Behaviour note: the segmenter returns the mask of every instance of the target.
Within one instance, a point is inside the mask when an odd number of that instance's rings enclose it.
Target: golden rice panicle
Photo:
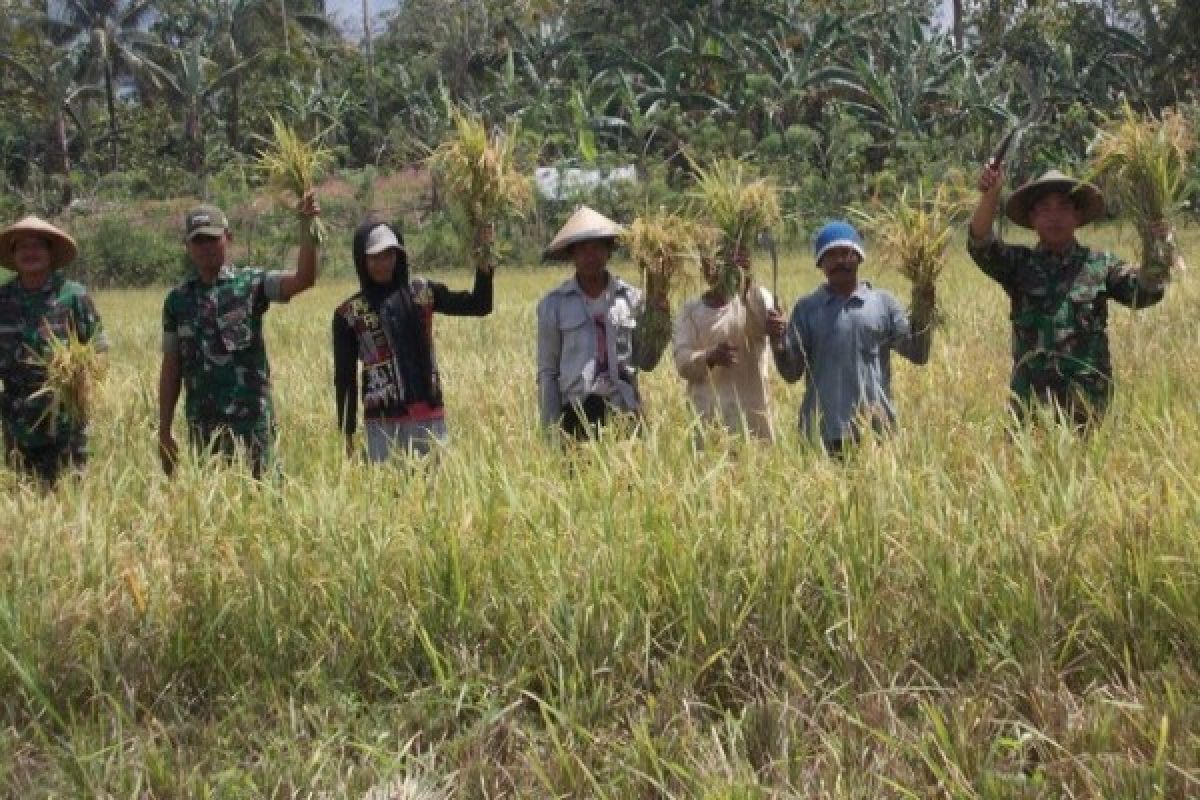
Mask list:
[[[777,190],[773,183],[764,178],[755,178],[744,163],[734,158],[716,161],[708,170],[695,167],[697,176],[697,191],[703,214],[721,233],[720,253],[715,265],[716,274],[713,283],[730,296],[736,294],[743,281],[742,272],[733,259],[735,254],[752,246],[760,233],[781,222],[782,216]]]
[[[715,237],[711,229],[681,215],[664,211],[636,218],[623,240],[642,276],[643,284],[651,297],[667,297],[689,283],[691,278],[687,267],[702,264],[702,252]]]
[[[49,335],[47,352],[34,361],[44,372],[43,386],[34,396],[48,398],[48,405],[42,421],[55,426],[64,417],[78,424],[83,424],[90,420],[96,385],[103,376],[105,363],[102,356],[91,343],[81,342],[72,329],[65,338]]]
[[[744,163],[734,158],[716,161],[708,170],[697,168],[697,191],[706,216],[722,233],[725,240],[724,245],[731,251],[739,249],[754,241],[760,233],[779,223],[782,217],[777,191],[773,183],[764,178],[754,178]]]
[[[920,186],[914,191],[907,188],[896,198],[876,211],[852,209],[851,213],[862,222],[875,241],[887,264],[895,268],[912,283],[913,297],[912,315],[915,327],[922,327],[937,319],[934,304],[937,283],[945,267],[945,254],[951,240],[957,216],[963,209],[962,201],[954,198],[954,189],[940,184],[931,195]]]
[[[1091,148],[1090,178],[1100,183],[1119,209],[1131,218],[1140,236],[1143,274],[1156,283],[1168,279],[1173,267],[1182,267],[1182,262],[1173,234],[1162,237],[1154,232],[1156,225],[1169,225],[1184,199],[1191,157],[1196,145],[1193,132],[1187,118],[1172,109],[1165,110],[1160,117],[1138,115],[1126,101],[1120,112],[1105,120]]]
[[[451,109],[454,134],[435,149],[429,159],[430,168],[440,177],[450,201],[462,211],[468,226],[475,257],[480,265],[491,266],[495,244],[477,242],[483,227],[508,218],[521,218],[533,205],[532,183],[520,170],[516,162],[517,129],[515,125],[504,131],[490,134],[481,117],[459,109]]]
[[[265,141],[265,145],[259,154],[259,166],[266,176],[267,184],[271,189],[291,193],[298,200],[315,187],[323,173],[333,162],[333,152],[322,147],[317,140],[309,141],[304,139],[275,115],[270,115],[272,138]],[[323,221],[318,217],[305,220],[305,235],[320,245],[325,241],[326,233]]]

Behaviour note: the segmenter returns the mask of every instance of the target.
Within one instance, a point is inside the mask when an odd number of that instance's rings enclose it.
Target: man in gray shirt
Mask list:
[[[811,438],[819,438],[827,451],[839,455],[844,447],[858,439],[866,428],[882,433],[894,425],[896,416],[891,393],[891,354],[893,350],[919,366],[928,362],[932,325],[923,320],[913,328],[895,297],[858,280],[858,268],[866,254],[861,236],[849,223],[835,220],[819,230],[813,246],[817,264],[826,276],[826,283],[797,302],[784,334],[771,342],[774,359],[781,376],[790,384],[804,377],[807,386],[800,414],[800,428]]]

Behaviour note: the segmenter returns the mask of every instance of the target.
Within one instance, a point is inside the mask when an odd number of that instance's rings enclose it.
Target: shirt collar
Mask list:
[[[213,285],[229,280],[233,277],[233,267],[228,264],[224,264],[220,269],[213,283]],[[189,282],[193,285],[204,285],[197,269],[192,268]]]
[[[609,273],[609,282],[606,288],[605,293],[612,296],[625,295],[632,289],[631,285],[627,283],[616,275]],[[581,298],[588,299],[578,282],[579,281],[573,276],[559,287],[558,292],[565,294],[578,294]]]
[[[832,292],[829,288],[828,284],[822,284],[818,290],[821,294],[822,302],[825,304],[835,301],[844,302],[852,299],[856,299],[862,302],[866,301],[872,288],[869,282],[861,281],[853,292],[848,298],[843,298]]]

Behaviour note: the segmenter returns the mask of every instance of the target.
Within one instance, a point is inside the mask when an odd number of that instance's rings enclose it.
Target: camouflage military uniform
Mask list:
[[[91,342],[98,351],[107,350],[107,339],[94,304],[82,284],[65,279],[60,272],[53,272],[41,289],[25,290],[15,278],[0,287],[0,380],[4,383],[0,396],[0,412],[7,458],[14,467],[21,467],[49,482],[53,482],[65,466],[82,466],[86,459],[87,430],[82,423],[62,416],[52,421],[48,414],[50,400],[47,396],[33,397],[43,387],[45,372],[36,362],[47,354],[51,335],[65,340],[72,331],[81,341]]]
[[[969,240],[969,253],[985,274],[1000,283],[1010,297],[1014,367],[1010,384],[1017,413],[1024,417],[1033,401],[1053,403],[1076,425],[1086,425],[1103,413],[1112,395],[1112,370],[1107,332],[1108,299],[1135,309],[1157,304],[1164,296],[1164,288],[1141,281],[1136,271],[1111,254],[1093,251],[1077,244],[1060,256],[1040,248],[1006,245],[992,235],[985,240]]]
[[[245,448],[256,476],[271,458],[275,436],[275,424],[269,367],[262,330],[263,316],[271,302],[285,302],[280,291],[283,273],[254,269],[237,269],[225,266],[212,284],[204,284],[195,273],[167,294],[163,312],[163,350],[168,353],[179,353],[185,398],[185,413],[192,445],[232,457],[239,446]]]

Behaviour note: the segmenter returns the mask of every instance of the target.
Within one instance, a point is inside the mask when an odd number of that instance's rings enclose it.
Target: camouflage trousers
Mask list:
[[[1048,417],[1071,427],[1078,432],[1085,434],[1093,430],[1103,419],[1109,403],[1111,391],[1108,387],[1093,388],[1071,383],[1041,383],[1032,380],[1027,388],[1012,395],[1011,406],[1012,412],[1019,422],[1037,421]]]
[[[189,421],[188,427],[190,443],[197,455],[204,457],[219,457],[232,464],[243,460],[250,468],[254,479],[261,479],[268,468],[276,470],[278,466],[275,457],[275,431],[273,426],[266,426],[249,431],[235,431],[223,425],[209,425],[199,422]]]
[[[84,468],[87,460],[86,439],[80,437],[40,447],[24,447],[13,441],[6,433],[4,440],[7,463],[13,470],[35,478],[46,485],[54,485],[66,471],[71,470],[78,472]]]

